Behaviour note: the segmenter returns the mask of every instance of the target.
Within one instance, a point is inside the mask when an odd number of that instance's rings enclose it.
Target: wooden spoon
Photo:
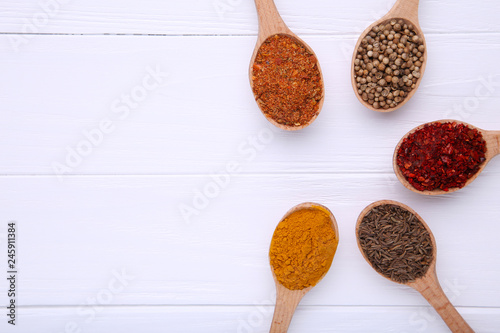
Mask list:
[[[423,124],[411,130],[400,140],[395,149],[393,157],[393,168],[398,179],[407,188],[414,192],[426,195],[439,195],[454,192],[460,189],[459,187],[451,188],[447,191],[437,189],[430,191],[428,190],[420,191],[414,188],[408,181],[402,173],[397,163],[398,152],[403,140],[416,131],[430,124],[438,122],[444,123],[453,122],[463,124],[471,128],[474,128],[480,132],[486,143],[486,152],[485,156],[486,160],[481,164],[477,173],[470,178],[468,180],[462,188],[470,184],[482,172],[489,161],[494,157],[500,153],[500,131],[487,131],[476,127],[464,122],[450,119],[443,119],[445,120],[440,120]]]
[[[300,290],[291,290],[282,285],[278,280],[274,272],[274,269],[272,269],[274,281],[275,281],[277,294],[276,297],[276,303],[275,310],[270,331],[270,333],[286,333],[291,321],[296,308],[305,294],[306,294],[315,286],[311,286]],[[307,202],[298,205],[289,210],[281,220],[280,223],[286,219],[289,215],[299,210],[308,209],[317,209],[327,213],[330,218],[332,227],[335,233],[337,243],[339,239],[338,226],[334,216],[328,208],[319,204]],[[327,270],[320,279],[321,280],[327,272]]]
[[[273,277],[275,281],[276,287],[276,304],[271,326],[270,333],[286,333],[288,329],[296,308],[303,297],[308,292],[313,288],[312,286],[301,290],[292,290],[288,289],[282,285],[278,282],[273,271]]]
[[[363,210],[358,218],[356,229],[356,237],[358,241],[358,247],[366,261],[373,267],[372,264],[366,255],[360,244],[358,233],[360,224],[367,213],[375,207],[388,204],[398,206],[410,212],[415,215],[429,233],[433,247],[433,260],[424,276],[416,279],[412,282],[402,283],[411,287],[416,290],[431,304],[448,326],[452,332],[459,333],[475,332],[471,328],[451,303],[440,286],[436,273],[436,244],[434,236],[426,223],[413,209],[401,203],[390,200],[383,200],[372,203]],[[391,279],[380,273],[379,274],[392,281],[397,283],[401,283],[399,282]]]
[[[424,74],[427,61],[427,47],[424,35],[419,24],[418,17],[418,10],[419,0],[397,0],[395,4],[387,14],[367,27],[363,32],[359,38],[354,49],[354,52],[352,60],[351,73],[351,82],[356,96],[361,103],[366,107],[372,110],[380,112],[389,112],[394,111],[401,107],[410,100],[417,90]],[[420,78],[416,81],[416,85],[403,100],[396,107],[385,109],[381,108],[377,109],[362,99],[358,91],[356,79],[354,75],[354,60],[356,59],[357,51],[364,37],[370,32],[373,27],[391,19],[402,19],[413,25],[417,34],[422,40],[425,48],[423,56],[424,60],[420,68]]]
[[[261,46],[268,38],[277,34],[284,34],[296,40],[306,48],[308,52],[312,54],[317,58],[313,50],[301,39],[289,29],[282,19],[275,5],[273,0],[255,0],[255,4],[257,9],[259,21],[259,30],[257,42],[250,63],[249,73],[250,83],[253,92],[253,82],[252,78],[253,66],[255,62],[258,51]],[[312,123],[317,117],[321,111],[324,100],[324,88],[323,88],[320,102],[318,104],[318,110],[315,116],[310,119],[307,123],[299,126],[292,126],[281,124],[264,114],[262,110],[261,111],[268,121],[279,128],[290,131],[303,129]],[[322,72],[318,62],[315,64],[318,68],[321,76],[321,86],[324,86]]]

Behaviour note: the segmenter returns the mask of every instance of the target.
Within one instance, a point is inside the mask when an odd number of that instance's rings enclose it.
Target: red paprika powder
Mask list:
[[[306,125],[319,113],[320,102],[323,97],[323,84],[317,58],[301,43],[289,35],[278,34],[268,38],[259,49],[252,67],[252,76],[253,90],[256,100],[264,114],[279,124],[294,127]]]
[[[412,133],[404,139],[397,153],[397,164],[403,175],[412,186],[419,191],[439,189],[447,191],[451,188],[462,188],[469,179],[477,173],[481,164],[485,161],[486,145],[481,133],[477,129],[469,127],[463,124],[454,122],[435,122],[426,125],[422,128]]]

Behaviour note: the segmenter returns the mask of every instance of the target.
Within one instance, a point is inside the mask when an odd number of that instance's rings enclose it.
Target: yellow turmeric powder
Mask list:
[[[278,281],[286,288],[292,290],[299,290],[316,285],[329,270],[338,244],[338,238],[333,227],[329,213],[325,208],[317,206],[297,210],[286,217],[278,224],[272,238],[269,255],[271,266]]]

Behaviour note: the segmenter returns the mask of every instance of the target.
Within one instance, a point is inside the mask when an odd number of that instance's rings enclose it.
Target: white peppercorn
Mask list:
[[[415,89],[417,82],[421,77],[421,69],[424,61],[425,47],[423,40],[417,33],[413,25],[403,19],[391,19],[372,28],[370,32],[362,39],[357,51],[353,65],[354,75],[356,79],[357,91],[362,100],[367,102],[376,109],[381,108],[385,109],[394,108],[406,98],[411,90]]]

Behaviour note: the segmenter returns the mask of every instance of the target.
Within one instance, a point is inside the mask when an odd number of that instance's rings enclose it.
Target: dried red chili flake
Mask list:
[[[451,188],[460,188],[464,186],[468,179],[477,173],[481,165],[485,160],[486,144],[480,132],[463,124],[454,122],[433,122],[414,132],[404,139],[397,153],[397,163],[403,175],[414,188],[420,191],[439,189],[447,191]]]
[[[316,57],[308,51],[306,47],[295,38],[282,34],[278,34],[270,37],[262,44],[258,51],[252,69],[252,76],[253,90],[256,100],[264,114],[278,123],[288,126],[301,126],[307,124],[319,111],[319,104],[323,95],[323,88],[321,76]]]

